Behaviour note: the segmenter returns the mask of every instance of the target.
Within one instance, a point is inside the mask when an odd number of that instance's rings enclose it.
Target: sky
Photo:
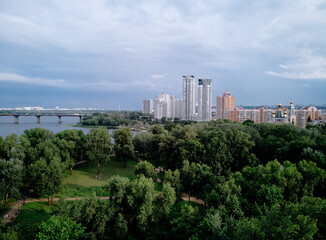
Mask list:
[[[212,79],[213,104],[216,104],[216,96],[221,94],[227,89],[234,95],[236,105],[276,105],[279,101],[284,105],[288,105],[290,101],[302,105],[308,104],[319,105],[326,103],[326,0],[320,0],[184,0],[136,0],[68,0],[0,0],[0,107],[40,106],[50,108],[58,106],[64,108],[88,107],[112,110],[141,110],[143,99],[153,99],[159,94],[164,92],[181,98],[182,75],[194,75],[196,79],[205,78]]]

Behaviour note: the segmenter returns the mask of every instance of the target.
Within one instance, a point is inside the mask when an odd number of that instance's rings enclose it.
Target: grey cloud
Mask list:
[[[325,75],[326,41],[322,36],[326,36],[325,1],[290,0],[256,1],[227,0],[219,1],[208,0],[154,1],[143,0],[137,1],[92,1],[84,0],[63,2],[54,0],[44,1],[3,0],[0,4],[0,48],[8,44],[22,46],[33,53],[33,64],[15,64],[15,59],[20,60],[25,53],[21,51],[11,56],[10,64],[5,60],[0,60],[0,69],[10,69],[25,76],[41,76],[45,79],[55,79],[62,76],[66,87],[78,81],[80,86],[96,91],[131,91],[135,88],[142,88],[149,96],[160,89],[165,90],[173,90],[180,86],[182,73],[187,72],[201,76],[209,76],[216,77],[216,81],[225,82],[233,76],[238,76],[232,82],[232,86],[220,86],[223,88],[236,89],[240,82],[246,81],[251,85],[257,85],[261,80],[261,75],[292,79],[323,79]],[[164,81],[150,81],[165,74]],[[0,59],[4,59],[9,55],[3,56],[0,50]],[[31,66],[40,69],[33,72]],[[217,79],[224,75],[225,79]],[[45,66],[42,71],[39,66]]]

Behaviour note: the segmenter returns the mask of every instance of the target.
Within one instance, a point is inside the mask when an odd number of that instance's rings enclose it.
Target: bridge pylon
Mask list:
[[[19,115],[13,115],[14,119],[14,123],[17,124],[19,123],[19,119],[18,121]]]

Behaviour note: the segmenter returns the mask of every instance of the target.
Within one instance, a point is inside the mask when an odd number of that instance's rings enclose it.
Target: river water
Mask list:
[[[57,133],[63,131],[67,129],[79,129],[83,130],[84,134],[87,134],[90,130],[90,128],[85,128],[75,127],[71,126],[79,122],[79,117],[61,117],[62,123],[58,125],[58,118],[54,117],[42,116],[40,120],[40,124],[37,124],[35,116],[19,116],[19,124],[14,124],[14,116],[0,116],[0,136],[5,137],[13,133],[19,136],[23,134],[26,129],[38,128],[42,128],[47,129],[53,132],[53,133]],[[109,131],[111,135],[113,131],[111,128]]]

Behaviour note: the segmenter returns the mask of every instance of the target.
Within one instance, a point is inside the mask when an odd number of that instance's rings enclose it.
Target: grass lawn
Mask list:
[[[13,223],[9,223],[5,226],[6,228],[11,227],[19,227],[19,231],[21,235],[21,239],[35,239],[35,234],[36,234],[38,230],[38,226],[43,222],[41,221],[46,221],[52,214],[55,208],[56,203],[55,203],[50,207],[47,202],[34,202],[32,203],[28,203],[23,206],[21,212],[17,217]]]
[[[67,170],[64,181],[64,185],[62,190],[61,195],[68,197],[81,196],[85,196],[95,191],[97,196],[102,196],[106,195],[100,187],[104,186],[107,182],[108,179],[114,175],[118,175],[130,178],[131,179],[136,178],[134,173],[135,169],[136,161],[128,161],[126,169],[123,162],[118,161],[113,157],[112,157],[109,165],[106,163],[101,164],[101,171],[104,176],[100,179],[95,178],[95,175],[97,175],[97,164],[94,162],[85,163],[78,165],[74,168],[73,175],[70,175],[70,171]]]

